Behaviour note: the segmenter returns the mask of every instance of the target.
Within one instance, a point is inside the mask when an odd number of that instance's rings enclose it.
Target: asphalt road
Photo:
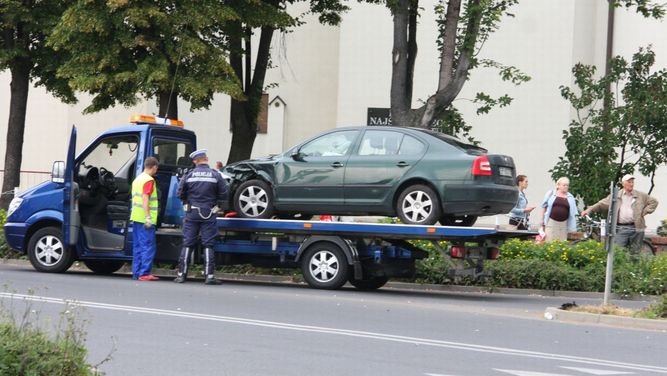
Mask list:
[[[98,363],[111,352],[111,360],[99,367],[107,375],[428,375],[436,376],[505,375],[532,376],[569,375],[642,375],[667,374],[667,333],[547,321],[543,317],[545,307],[559,305],[573,299],[493,294],[407,292],[384,289],[372,294],[348,289],[332,292],[293,286],[239,282],[228,282],[220,286],[205,286],[200,280],[178,285],[168,280],[153,282],[137,282],[124,275],[99,276],[84,272],[57,274],[38,273],[26,266],[0,265],[0,280],[5,284],[0,296],[2,305],[19,313],[29,309],[39,322],[56,323],[67,301],[74,302],[80,320],[87,320],[87,342],[90,363]],[[578,304],[600,304],[595,300],[576,299]]]

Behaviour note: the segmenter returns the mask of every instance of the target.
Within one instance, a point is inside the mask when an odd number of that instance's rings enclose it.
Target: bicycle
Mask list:
[[[601,221],[595,220],[587,215],[586,217],[580,217],[580,221],[583,223],[584,233],[584,237],[570,242],[569,245],[573,246],[578,243],[589,240],[601,241]],[[641,245],[640,250],[640,255],[655,256],[657,251],[649,239],[644,238]]]

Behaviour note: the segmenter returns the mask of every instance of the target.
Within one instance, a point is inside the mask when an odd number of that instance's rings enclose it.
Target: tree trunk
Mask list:
[[[411,123],[409,119],[411,106],[412,86],[409,82],[412,82],[412,78],[409,73],[409,52],[408,33],[410,17],[410,4],[411,0],[398,0],[394,5],[392,9],[393,15],[393,40],[392,63],[391,89],[390,96],[392,125],[401,126],[407,126]]]
[[[448,45],[443,45],[443,51],[441,57],[441,68],[438,91],[429,98],[424,105],[413,113],[419,119],[414,126],[425,128],[429,127],[433,120],[448,108],[461,91],[467,79],[479,33],[483,11],[479,0],[469,0],[468,5],[469,18],[467,23],[460,53],[456,64],[450,63],[445,59],[454,60],[454,52],[447,50]],[[458,18],[453,15],[454,9],[449,9],[457,2],[451,1],[447,9],[446,20],[458,23]],[[446,27],[443,36],[443,43],[451,43],[451,39],[456,37],[448,33],[455,31]]]
[[[231,108],[230,119],[232,131],[232,142],[227,164],[250,158],[257,133],[257,118],[259,111],[259,106],[263,90],[265,78],[270,56],[270,46],[274,29],[270,27],[263,27],[261,31],[254,72],[251,82],[246,82],[245,89],[246,101],[231,99]],[[241,33],[234,33],[230,38],[232,49],[230,56],[230,63],[240,81],[243,82],[244,75],[243,62],[243,55],[240,49],[236,49],[242,42]],[[250,51],[246,50],[246,61],[250,60]]]
[[[6,144],[6,149],[4,169],[4,175],[0,200],[0,208],[6,209],[13,196],[13,189],[20,185],[20,172],[22,161],[22,151],[25,129],[25,122],[30,79],[31,64],[27,61],[20,61],[10,66],[12,80],[10,86],[10,105]]]
[[[178,119],[178,93],[174,91],[175,92],[160,92],[158,95],[159,117],[171,119]]]

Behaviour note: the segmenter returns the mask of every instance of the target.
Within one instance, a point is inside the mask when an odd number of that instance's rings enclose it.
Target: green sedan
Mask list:
[[[395,127],[364,127],[336,128],[312,138],[280,154],[264,158],[237,162],[226,167],[224,173],[229,176],[231,191],[231,205],[241,218],[303,218],[318,214],[345,215],[377,215],[398,217],[403,223],[426,225],[436,224],[472,226],[479,216],[508,213],[517,202],[518,191],[515,184],[515,167],[512,157],[487,153],[485,149],[444,134],[424,129]]]

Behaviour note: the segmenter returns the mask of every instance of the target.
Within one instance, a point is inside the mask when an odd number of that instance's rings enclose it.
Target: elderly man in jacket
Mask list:
[[[643,192],[638,191],[634,189],[635,177],[629,174],[625,174],[621,180],[623,188],[618,194],[618,209],[617,232],[615,237],[615,241],[617,245],[627,248],[634,257],[638,257],[644,237],[644,233],[646,226],[644,217],[654,212],[658,205],[658,201],[654,198]],[[611,199],[610,195],[591,206],[582,212],[584,216],[590,213],[608,211]]]

